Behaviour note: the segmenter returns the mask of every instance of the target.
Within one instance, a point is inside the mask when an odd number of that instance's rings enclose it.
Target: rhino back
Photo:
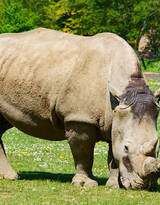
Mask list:
[[[56,104],[56,100],[66,80],[74,65],[78,53],[76,44],[72,43],[72,45],[67,39],[63,38],[65,34],[53,31],[42,29],[38,29],[33,31],[17,34],[2,34],[0,37],[0,111],[11,123],[20,129],[32,135],[38,135],[39,135],[39,132],[36,134],[37,128],[40,130],[45,130],[44,125],[53,134],[53,127],[59,127],[57,120],[56,114],[54,113]],[[32,129],[34,133],[30,133],[31,127]]]

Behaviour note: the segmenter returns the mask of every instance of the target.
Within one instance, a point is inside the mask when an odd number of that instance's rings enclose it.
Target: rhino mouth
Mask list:
[[[160,159],[155,158],[151,157],[148,157],[148,159],[144,161],[143,170],[143,174],[140,175],[138,174],[134,171],[130,173],[126,173],[128,174],[125,176],[123,176],[123,173],[119,175],[119,181],[120,187],[121,187],[127,190],[133,190],[142,189],[152,191],[156,191],[158,187],[158,185],[157,181],[160,176]]]
[[[144,182],[138,175],[134,173],[134,175],[133,173],[131,177],[131,175],[128,177],[120,176],[120,186],[125,189],[128,190],[134,190],[141,189],[145,189]]]
[[[141,189],[151,191],[156,191],[158,187],[157,179],[153,178],[152,179],[150,178],[143,178],[145,179],[139,178],[138,181],[136,177],[136,179],[130,179],[122,176],[121,178],[120,176],[120,187],[125,189],[128,190],[143,190]]]

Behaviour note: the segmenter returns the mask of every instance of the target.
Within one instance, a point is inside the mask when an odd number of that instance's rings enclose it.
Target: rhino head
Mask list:
[[[157,120],[159,107],[158,102],[160,98],[160,90],[153,94],[145,83],[141,83],[135,86],[135,82],[127,87],[125,94],[119,97],[120,101],[119,105],[114,109],[112,127],[112,148],[114,157],[117,164],[119,168],[119,177],[121,185],[126,189],[142,189],[155,190],[157,187],[157,180],[160,175],[160,159],[158,159],[158,153],[159,145],[157,131]]]

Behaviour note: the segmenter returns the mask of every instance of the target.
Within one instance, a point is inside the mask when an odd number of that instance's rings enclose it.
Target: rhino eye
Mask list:
[[[126,144],[124,147],[124,150],[127,154],[128,152],[128,146]]]

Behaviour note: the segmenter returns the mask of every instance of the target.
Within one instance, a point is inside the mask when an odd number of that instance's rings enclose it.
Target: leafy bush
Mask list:
[[[0,15],[1,20],[0,23],[0,33],[16,32],[20,32],[25,31],[32,29],[36,27],[35,22],[37,18],[37,17],[33,12],[29,12],[26,8],[23,8],[22,4],[19,2],[13,2],[8,5],[4,7],[3,8]]]
[[[141,36],[145,34],[149,34],[151,30],[154,30],[154,39],[153,35],[149,36],[151,45],[153,47],[155,47],[157,41],[158,35],[160,32],[159,26],[160,22],[160,0],[147,0],[147,4],[145,0],[136,0],[132,1],[128,0],[124,1],[120,0],[119,1],[115,0],[111,1],[101,0],[58,0],[56,1],[50,1],[50,4],[45,7],[45,15],[43,21],[44,25],[48,27],[67,32],[72,33],[83,35],[93,35],[97,33],[104,32],[111,32],[116,33],[128,41],[131,45],[137,49]]]
[[[83,35],[93,35],[102,32],[112,32],[119,35],[130,43],[134,47],[137,49],[141,36],[147,34],[150,41],[150,45],[153,53],[158,53],[160,33],[159,24],[160,26],[160,1],[158,0],[137,0],[130,1],[116,0],[109,1],[103,0],[41,0],[37,1],[33,0],[1,0],[0,3],[1,20],[0,25],[0,32],[17,32],[29,30],[38,27],[45,27],[76,34]],[[1,8],[3,4],[3,10]]]
[[[73,1],[69,0],[60,0],[56,2],[55,1],[51,1],[50,5],[46,7],[45,8],[45,16],[44,23],[47,27],[52,28],[66,32],[82,35],[93,35],[97,33],[103,32],[105,29],[105,21],[106,17],[105,12],[106,7],[103,5],[104,1],[101,2],[103,3],[97,3],[96,1],[82,0]]]

